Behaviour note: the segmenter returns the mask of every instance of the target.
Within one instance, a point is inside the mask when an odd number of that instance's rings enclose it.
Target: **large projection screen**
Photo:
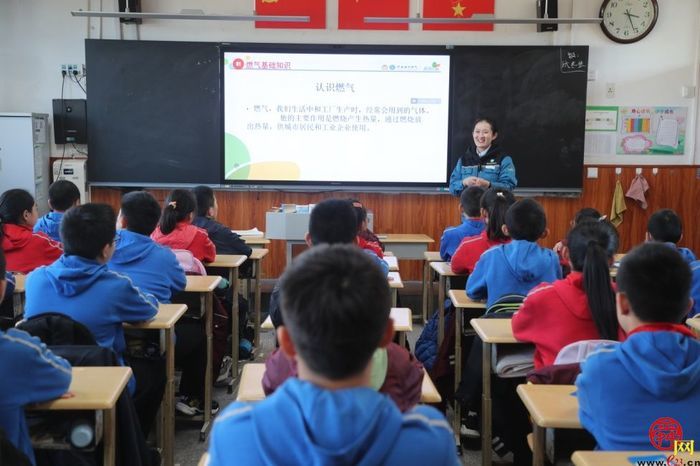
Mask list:
[[[424,53],[376,53],[338,50],[301,52],[259,50],[242,47],[224,47],[222,51],[224,183],[278,183],[361,185],[403,185],[444,186],[447,180],[450,85],[450,57],[447,50]]]

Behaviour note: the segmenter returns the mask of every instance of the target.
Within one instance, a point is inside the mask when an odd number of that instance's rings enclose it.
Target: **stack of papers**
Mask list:
[[[265,236],[263,235],[265,234],[256,227],[248,230],[231,230],[232,232],[237,234],[240,236],[262,237]]]

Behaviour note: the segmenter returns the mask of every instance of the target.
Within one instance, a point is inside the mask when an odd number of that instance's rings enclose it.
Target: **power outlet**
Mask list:
[[[609,98],[614,98],[616,93],[616,88],[615,83],[606,83],[606,97]]]
[[[83,64],[77,65],[79,64],[61,64],[61,73],[65,72],[66,74],[73,75],[77,77],[81,77],[85,75],[85,65]]]

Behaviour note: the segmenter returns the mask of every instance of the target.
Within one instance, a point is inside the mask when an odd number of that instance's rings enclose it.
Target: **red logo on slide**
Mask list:
[[[232,63],[234,69],[242,69],[244,66],[244,62],[242,59],[238,58],[236,58]]]
[[[664,417],[658,419],[651,424],[649,431],[649,439],[652,446],[658,450],[665,451],[669,451],[674,449],[674,440],[683,440],[683,431],[682,427],[678,421],[670,417]]]

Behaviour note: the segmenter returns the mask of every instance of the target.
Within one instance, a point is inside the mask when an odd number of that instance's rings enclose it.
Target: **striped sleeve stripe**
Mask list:
[[[432,419],[424,415],[418,413],[412,412],[414,413],[405,414],[403,417],[404,421],[417,421],[434,427],[438,427],[443,428],[452,433],[452,429],[445,419]]]
[[[34,233],[33,232],[33,236],[40,238],[45,241],[49,243],[52,247],[62,250],[63,250],[62,244],[53,240],[52,239],[40,234]]]
[[[246,405],[239,408],[234,409],[225,411],[222,415],[218,416],[214,423],[222,422],[227,419],[246,413],[252,410],[254,406]]]
[[[145,294],[136,286],[134,284],[130,277],[111,270],[109,272],[120,278],[127,280],[132,288],[136,290],[142,300],[150,306],[155,309],[156,313],[158,312],[158,307],[154,305],[147,299]],[[149,295],[155,299],[155,297],[149,294]]]
[[[7,334],[5,334],[1,337],[12,342],[18,343],[28,347],[36,351],[43,360],[55,368],[67,374],[71,375],[71,370],[59,364],[54,360],[48,357],[43,350],[42,346],[36,344],[26,339],[18,338],[12,336]],[[64,359],[57,356],[55,357],[62,360]]]

